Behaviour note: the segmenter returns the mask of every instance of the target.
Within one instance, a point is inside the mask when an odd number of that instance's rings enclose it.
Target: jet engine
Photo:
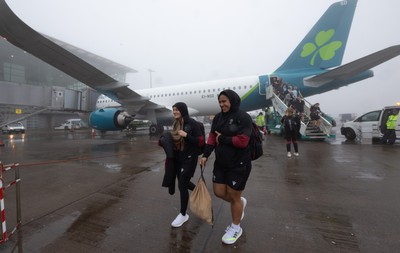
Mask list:
[[[105,108],[94,111],[90,114],[89,119],[89,123],[91,127],[97,130],[104,131],[110,131],[121,130],[125,128],[134,118],[133,116],[124,111],[114,108]]]

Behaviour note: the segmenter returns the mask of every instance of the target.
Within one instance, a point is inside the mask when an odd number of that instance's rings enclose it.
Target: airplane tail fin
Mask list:
[[[287,59],[276,71],[289,71],[293,69],[318,68],[323,69],[330,68],[341,65],[345,49],[357,2],[357,0],[342,0],[331,5],[300,43]]]

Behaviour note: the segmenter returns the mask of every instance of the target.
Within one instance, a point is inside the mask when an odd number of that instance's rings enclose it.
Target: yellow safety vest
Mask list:
[[[256,122],[257,126],[265,126],[265,122],[264,117],[263,115],[259,115],[258,117],[257,115]]]
[[[396,127],[396,123],[398,118],[398,114],[394,115],[391,115],[389,116],[387,121],[386,123],[387,129],[395,129]]]

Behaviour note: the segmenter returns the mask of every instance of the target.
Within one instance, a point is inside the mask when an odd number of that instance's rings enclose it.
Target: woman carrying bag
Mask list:
[[[201,166],[205,166],[209,156],[214,150],[215,154],[215,159],[213,171],[213,189],[214,193],[218,198],[222,199],[230,204],[232,223],[227,227],[221,241],[226,244],[234,244],[242,234],[243,230],[240,225],[240,223],[244,216],[244,211],[247,201],[242,195],[243,190],[244,190],[251,171],[251,154],[249,142],[252,131],[252,119],[246,112],[239,109],[241,100],[237,93],[231,90],[224,90],[218,95],[218,100],[221,111],[214,117],[209,135],[203,156],[199,162]]]
[[[186,213],[189,200],[189,191],[194,189],[195,185],[190,181],[194,174],[196,168],[201,147],[204,146],[204,138],[201,130],[198,124],[194,119],[190,118],[186,104],[182,102],[177,102],[173,107],[173,114],[174,120],[172,133],[171,131],[174,152],[173,153],[173,167],[178,179],[178,186],[180,193],[180,212],[170,225],[173,227],[180,227],[189,219],[189,215]]]

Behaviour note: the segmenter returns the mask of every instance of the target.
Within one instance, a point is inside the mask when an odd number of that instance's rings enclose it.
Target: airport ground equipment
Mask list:
[[[362,115],[351,121],[343,123],[340,129],[341,134],[345,136],[347,140],[356,140],[360,141],[364,138],[372,138],[372,142],[376,143],[380,142],[386,129],[386,122],[388,117],[392,112],[394,110],[398,112],[400,111],[400,105],[396,105],[394,106],[387,106],[380,110],[376,110],[368,112]],[[396,125],[396,138],[400,140],[400,117],[398,117]]]
[[[326,118],[326,116],[321,116],[322,122],[319,128],[319,130],[315,130],[311,122],[310,113],[310,104],[307,102],[304,106],[304,118],[301,122],[300,132],[302,136],[302,139],[320,139],[331,138],[335,136],[331,134],[332,128],[332,124]],[[272,119],[269,126],[269,130],[276,133],[281,133],[282,129],[280,119],[284,116],[286,111],[288,107],[275,93],[271,84],[266,90],[266,100],[270,99],[272,103],[274,110]]]

